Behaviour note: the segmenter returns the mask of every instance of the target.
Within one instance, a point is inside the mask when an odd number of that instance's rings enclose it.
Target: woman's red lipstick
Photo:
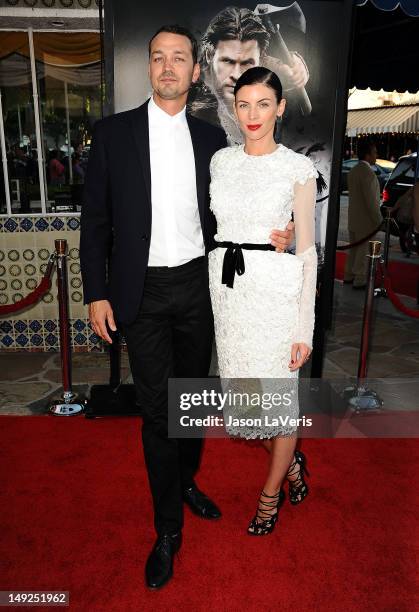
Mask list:
[[[262,124],[254,124],[252,125],[247,125],[247,128],[250,130],[254,131],[260,128]]]

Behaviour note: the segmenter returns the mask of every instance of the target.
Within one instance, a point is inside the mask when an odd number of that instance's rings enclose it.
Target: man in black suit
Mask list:
[[[170,377],[207,377],[209,368],[213,335],[213,321],[209,293],[206,254],[212,247],[217,225],[209,207],[209,166],[212,155],[226,144],[225,132],[185,113],[185,105],[190,85],[199,78],[196,41],[189,31],[179,26],[165,26],[156,33],[149,43],[149,74],[153,90],[153,97],[139,108],[106,118],[96,123],[86,179],[82,213],[80,254],[85,298],[94,331],[106,341],[112,342],[107,327],[116,331],[115,319],[119,324],[126,339],[133,378],[143,411],[142,437],[146,464],[153,499],[157,540],[146,563],[146,583],[151,588],[163,586],[172,576],[173,556],[180,546],[183,521],[183,501],[202,518],[215,519],[221,516],[219,509],[195,484],[194,477],[199,465],[202,439],[168,439],[167,420],[167,382]],[[290,232],[274,232],[271,239],[279,251],[290,242]],[[108,272],[105,267],[111,243],[112,247]]]

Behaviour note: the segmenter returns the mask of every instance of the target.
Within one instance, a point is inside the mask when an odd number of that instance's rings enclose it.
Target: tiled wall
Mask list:
[[[102,342],[92,330],[87,318],[87,308],[83,304],[83,298],[79,256],[79,236],[80,218],[75,216],[30,216],[26,217],[0,217],[0,305],[16,302],[33,290],[43,276],[50,255],[54,250],[54,241],[59,238],[66,239],[68,243],[68,254],[67,263],[69,290],[69,304],[71,333],[74,350],[103,350]],[[58,303],[56,293],[56,272],[53,273],[51,290],[35,305],[15,314],[0,319],[0,349],[17,350],[25,349],[42,351],[59,349],[58,315]]]

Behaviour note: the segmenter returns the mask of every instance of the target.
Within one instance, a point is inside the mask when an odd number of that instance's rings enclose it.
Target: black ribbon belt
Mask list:
[[[234,243],[232,242],[227,241],[223,242],[215,242],[217,247],[227,248],[224,256],[222,272],[222,284],[226,284],[228,288],[233,288],[235,275],[237,273],[240,277],[245,271],[245,264],[242,249],[268,251],[274,251],[275,247],[271,244]]]

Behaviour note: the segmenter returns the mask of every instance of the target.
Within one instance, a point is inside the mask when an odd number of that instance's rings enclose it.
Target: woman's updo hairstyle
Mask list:
[[[240,89],[245,86],[257,84],[264,84],[274,90],[278,105],[282,98],[282,85],[280,80],[276,73],[264,67],[259,66],[257,67],[249,68],[238,79],[234,88],[234,96],[236,97]]]

